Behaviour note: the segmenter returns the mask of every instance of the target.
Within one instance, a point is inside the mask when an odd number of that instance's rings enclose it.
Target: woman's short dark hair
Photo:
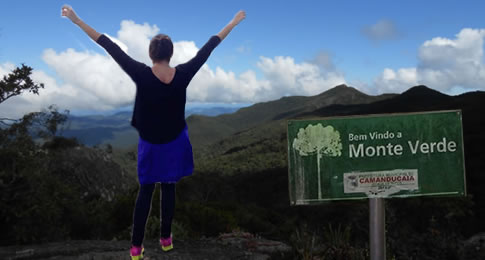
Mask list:
[[[170,60],[173,54],[173,44],[169,36],[168,36],[164,34],[159,34],[155,36],[154,36],[151,41],[149,47],[149,55],[153,62],[157,62],[164,61],[170,62]]]

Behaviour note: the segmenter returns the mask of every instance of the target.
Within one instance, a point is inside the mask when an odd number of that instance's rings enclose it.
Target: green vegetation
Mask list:
[[[0,130],[0,195],[2,199],[0,205],[2,209],[0,213],[1,233],[0,244],[4,245],[24,243],[35,243],[68,239],[111,239],[115,233],[129,224],[135,189],[129,194],[119,194],[110,202],[99,194],[86,188],[84,181],[91,182],[89,178],[83,180],[83,175],[76,175],[75,171],[86,171],[94,170],[100,172],[108,166],[102,164],[95,167],[90,163],[88,158],[75,159],[66,157],[66,151],[85,148],[74,139],[68,139],[54,135],[58,124],[62,123],[64,115],[52,109],[44,112],[30,114],[13,124],[9,128]],[[42,137],[37,142],[30,136],[33,132]]]
[[[70,239],[112,239],[113,235],[130,224],[133,198],[137,190],[127,187],[121,192],[117,192],[115,198],[107,199],[111,193],[106,193],[106,182],[96,182],[87,172],[114,174],[113,166],[102,157],[103,153],[90,148],[85,148],[75,140],[56,136],[58,129],[66,120],[68,111],[59,112],[53,105],[46,110],[27,114],[18,120],[3,119],[0,133],[0,209],[1,245],[32,243]],[[0,82],[2,101],[26,91],[37,92],[42,85],[33,84],[30,78],[31,68],[23,65],[15,70]],[[81,155],[88,152],[88,156]],[[116,181],[123,181],[122,177]]]
[[[295,230],[295,232],[291,237],[291,242],[296,251],[299,258],[304,260],[317,258],[318,259],[334,259],[349,260],[347,259],[360,260],[369,259],[369,254],[367,249],[361,245],[358,247],[354,246],[359,243],[351,239],[351,227],[349,226],[342,228],[340,224],[335,228],[330,224],[322,230],[311,230],[304,224]]]
[[[243,109],[235,117],[221,116],[207,120],[226,124],[219,131],[229,130],[230,134],[215,131],[219,139],[194,140],[194,151],[196,158],[196,170],[193,176],[178,182],[175,221],[173,231],[175,238],[200,238],[233,231],[246,231],[258,236],[288,242],[293,248],[298,259],[368,259],[368,205],[366,200],[329,202],[316,206],[290,207],[288,193],[287,146],[285,125],[287,116],[298,117],[341,115],[357,113],[397,112],[430,109],[463,109],[466,163],[469,196],[462,198],[415,198],[386,200],[388,259],[457,259],[463,240],[485,229],[485,193],[480,185],[485,182],[482,172],[485,141],[482,135],[485,131],[484,117],[477,111],[484,111],[483,93],[452,98],[433,94],[431,98],[421,99],[422,94],[415,95],[411,92],[395,97],[389,102],[385,100],[365,105],[321,107],[321,103],[338,104],[339,91],[345,94],[342,103],[363,101],[367,96],[354,93],[352,89],[339,87],[328,93],[309,98],[299,97],[282,99],[274,109],[268,109],[256,117],[258,111],[270,102]],[[76,140],[63,138],[56,135],[65,120],[67,112],[60,112],[53,106],[47,110],[28,114],[19,120],[3,120],[0,130],[0,210],[0,245],[34,243],[72,239],[129,239],[134,204],[137,192],[136,171],[136,147],[121,150],[108,145],[92,148],[85,147]],[[147,228],[147,238],[157,238],[159,233],[159,189],[156,189]],[[197,136],[211,130],[202,117],[194,117],[190,120],[201,119],[200,129],[192,126],[189,130]],[[253,116],[258,123],[250,126],[245,123],[252,120],[243,114]],[[3,94],[3,98],[19,92],[13,88]]]

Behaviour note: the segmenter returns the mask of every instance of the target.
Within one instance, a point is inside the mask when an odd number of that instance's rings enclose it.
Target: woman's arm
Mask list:
[[[221,39],[221,41],[225,39],[226,37],[236,25],[238,25],[244,18],[245,20],[246,15],[245,11],[239,11],[229,23],[216,35]]]
[[[70,19],[73,23],[78,25],[89,37],[105,49],[113,58],[127,74],[131,77],[133,81],[137,82],[138,77],[139,73],[145,66],[144,64],[134,60],[129,56],[115,43],[105,35],[99,33],[81,20],[70,6],[64,5],[62,8],[62,15]]]
[[[187,72],[190,78],[192,78],[206,61],[215,47],[228,35],[230,31],[244,19],[246,15],[244,11],[239,11],[229,23],[229,24],[224,27],[217,35],[211,37],[207,43],[197,52],[196,56],[187,62],[178,66],[182,70]]]
[[[71,6],[67,5],[63,5],[61,15],[66,17],[70,19],[73,23],[79,26],[90,38],[96,42],[98,42],[97,41],[101,35],[101,34],[85,23],[80,19],[74,11]]]

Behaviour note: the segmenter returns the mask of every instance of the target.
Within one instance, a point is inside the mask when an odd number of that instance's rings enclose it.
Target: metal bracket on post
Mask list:
[[[383,198],[369,198],[369,215],[370,237],[370,260],[386,260],[386,250],[385,227],[385,203]]]

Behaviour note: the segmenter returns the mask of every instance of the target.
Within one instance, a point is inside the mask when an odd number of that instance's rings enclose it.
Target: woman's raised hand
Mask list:
[[[246,15],[245,11],[242,10],[237,13],[236,14],[233,18],[217,35],[221,40],[224,40],[226,36],[230,33],[230,31],[244,19],[245,19]]]
[[[234,24],[235,25],[239,24],[242,20],[244,20],[246,16],[246,12],[242,10],[238,12],[234,17],[232,21]]]
[[[64,5],[61,10],[61,15],[68,18],[74,23],[76,23],[80,21],[80,19],[75,12],[72,7],[68,5]]]

